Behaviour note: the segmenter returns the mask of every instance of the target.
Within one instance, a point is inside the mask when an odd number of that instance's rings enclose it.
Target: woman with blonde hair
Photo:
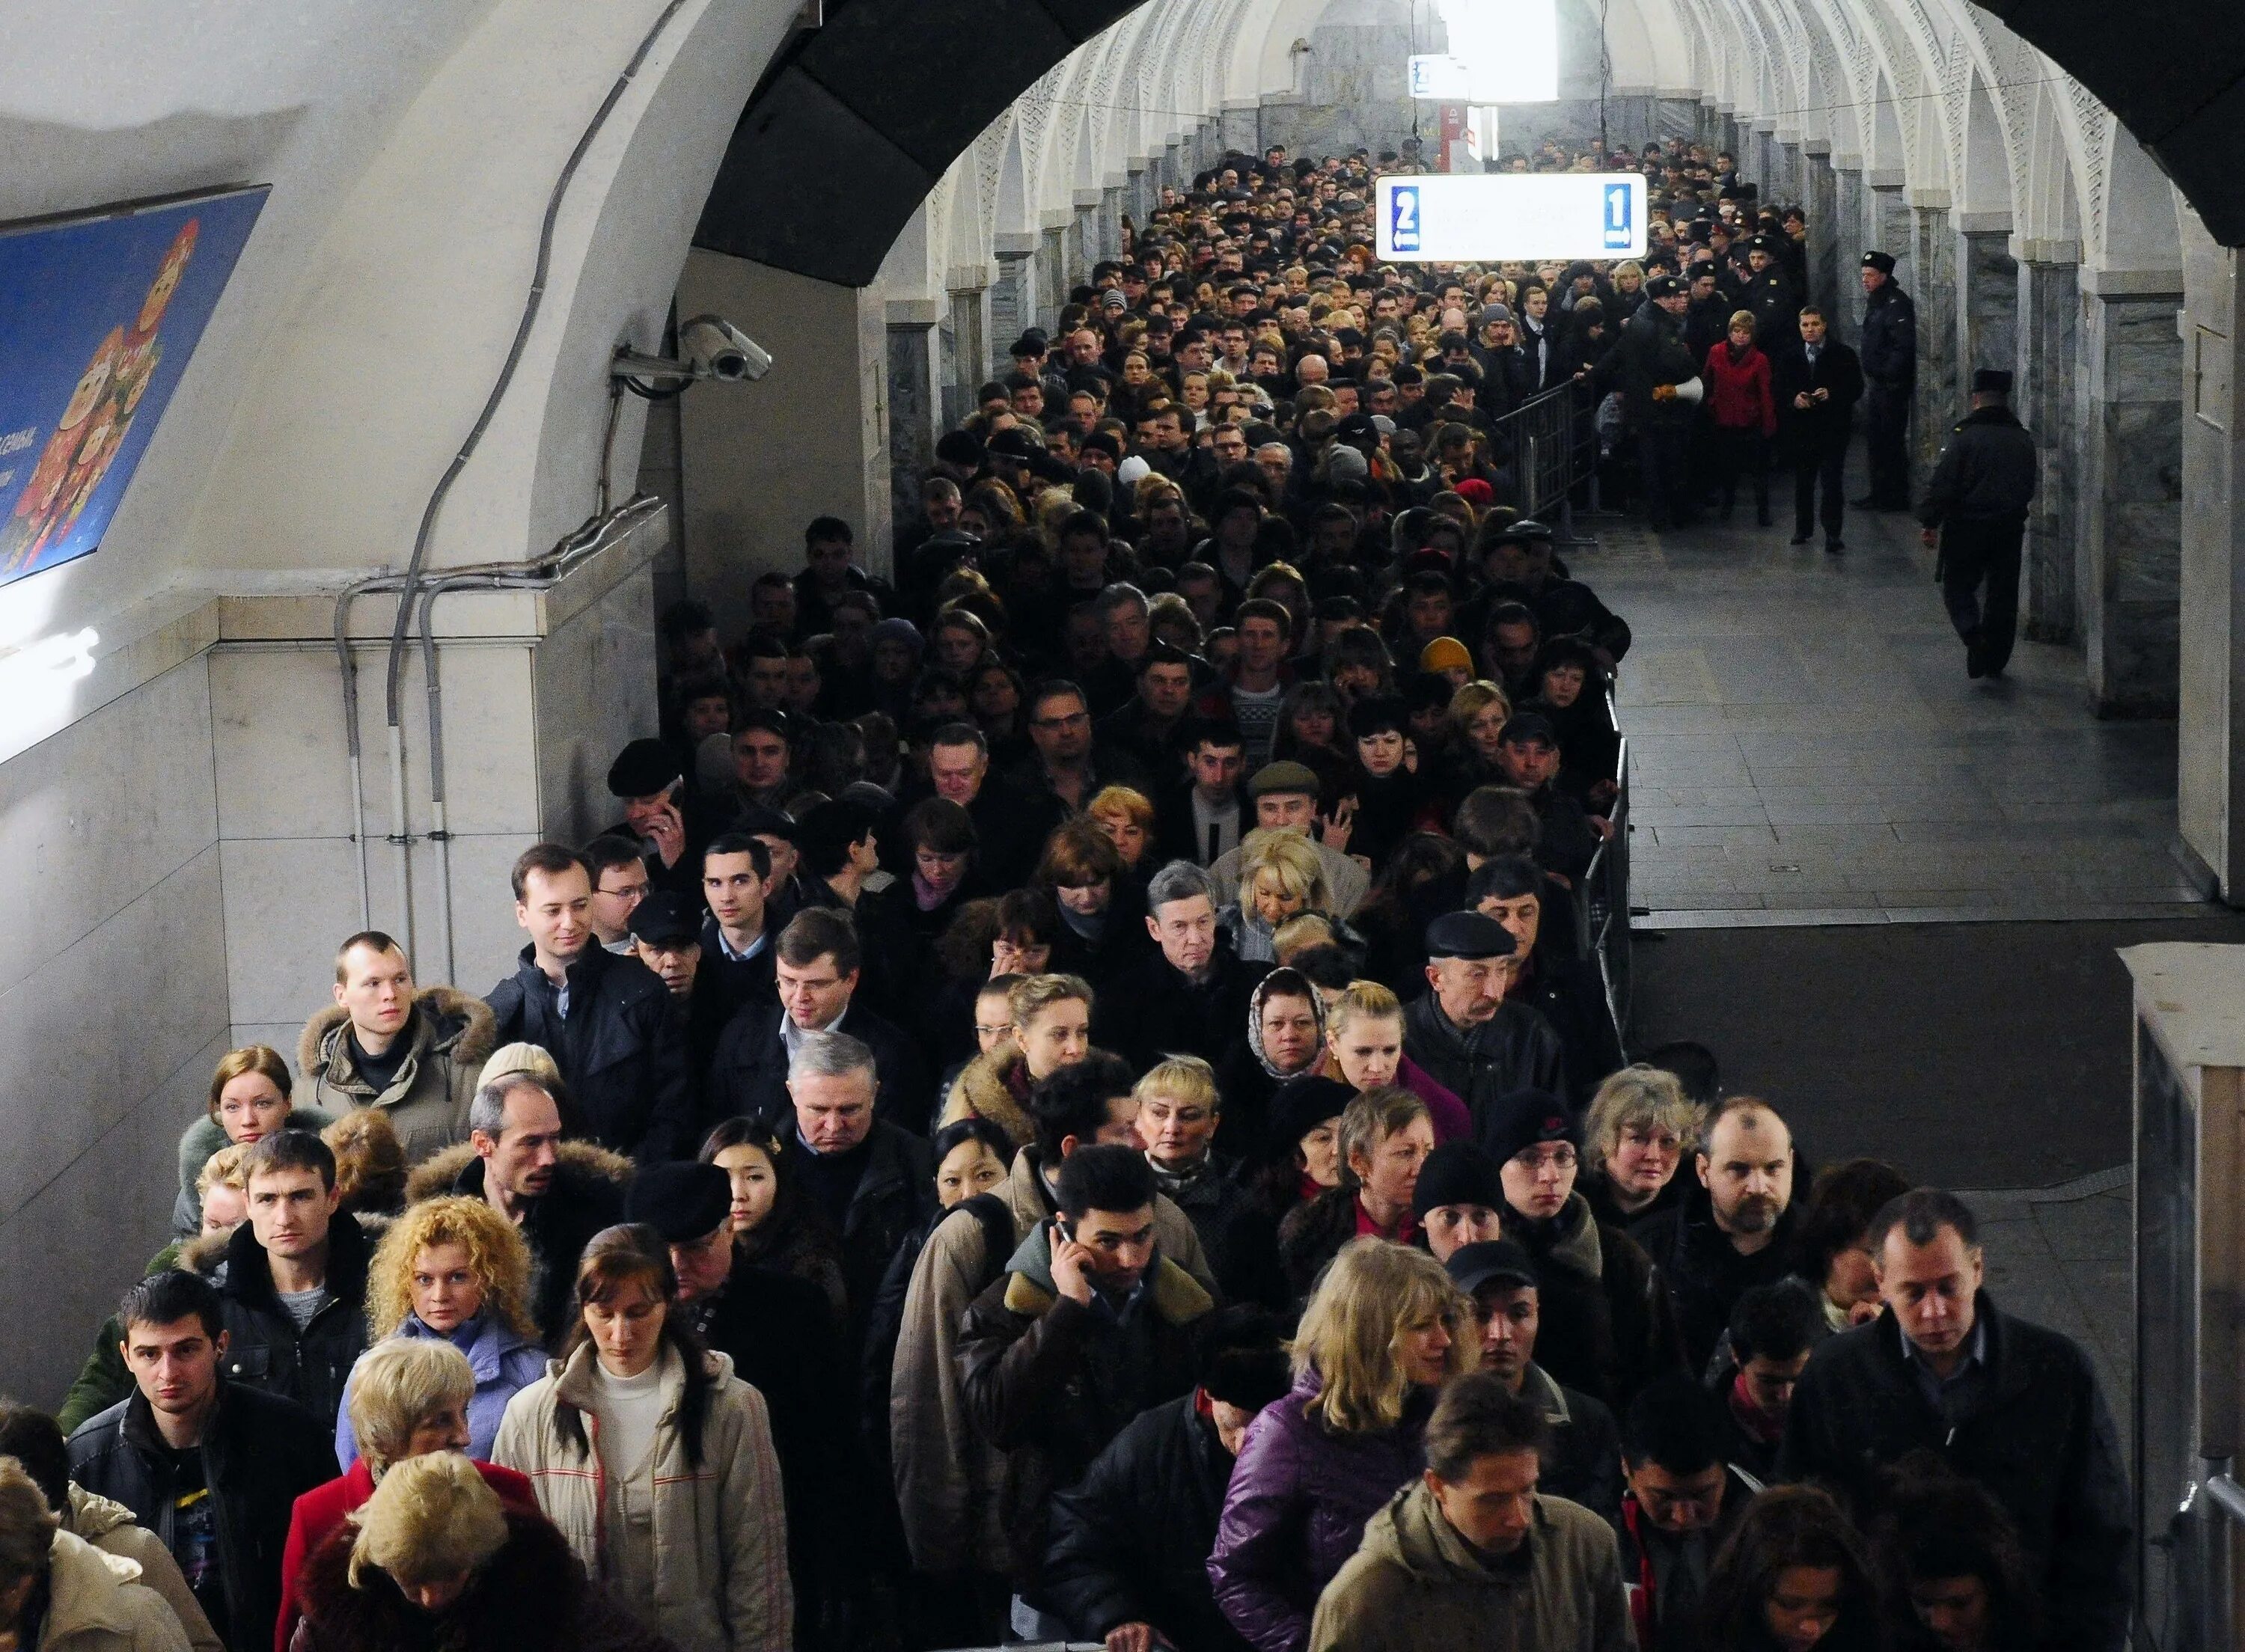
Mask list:
[[[1356,1549],[1371,1515],[1424,1469],[1424,1430],[1440,1385],[1476,1364],[1479,1350],[1468,1302],[1430,1255],[1367,1236],[1346,1243],[1321,1277],[1292,1344],[1295,1380],[1292,1391],[1261,1412],[1251,1425],[1231,1473],[1209,1572],[1217,1605],[1234,1628],[1262,1652],[1297,1652],[1307,1643],[1317,1595]]]
[[[1509,785],[1497,761],[1502,731],[1512,714],[1511,704],[1502,686],[1487,680],[1475,680],[1460,687],[1451,700],[1448,713],[1451,728],[1444,779],[1446,794],[1457,801],[1482,785]]]
[[[1155,868],[1146,858],[1156,836],[1156,823],[1155,806],[1143,793],[1125,785],[1111,784],[1098,791],[1086,804],[1084,813],[1113,843],[1129,874],[1143,882]]]
[[[1462,1100],[1413,1061],[1403,1051],[1403,1006],[1394,993],[1380,981],[1360,978],[1353,981],[1327,1004],[1325,1029],[1326,1048],[1316,1070],[1362,1093],[1392,1086],[1410,1092],[1425,1104],[1438,1143],[1469,1139],[1474,1132],[1471,1114]]]
[[[1678,1173],[1684,1153],[1698,1141],[1703,1109],[1685,1096],[1673,1073],[1638,1062],[1613,1072],[1599,1086],[1591,1100],[1584,1129],[1583,1172],[1577,1183],[1597,1219],[1619,1228],[1671,1207],[1684,1196]]]
[[[390,1226],[370,1263],[366,1302],[370,1331],[377,1348],[389,1338],[443,1340],[468,1359],[475,1385],[465,1407],[471,1457],[487,1460],[509,1399],[544,1373],[546,1363],[529,1311],[531,1256],[516,1226],[482,1199],[451,1195],[410,1206]],[[347,1382],[336,1430],[337,1460],[348,1468],[363,1449],[354,1429],[351,1391],[359,1373],[356,1366]],[[374,1357],[370,1348],[358,1366]]]
[[[1241,846],[1237,899],[1218,913],[1218,926],[1231,937],[1238,957],[1244,962],[1272,962],[1276,957],[1272,938],[1277,927],[1306,911],[1329,911],[1333,900],[1321,860],[1307,838],[1294,831],[1258,830],[1249,833]]]
[[[479,1652],[654,1652],[666,1642],[582,1575],[560,1532],[535,1512],[509,1507],[470,1464],[446,1452],[404,1462],[376,1487],[355,1521],[339,1525],[309,1557],[300,1581],[304,1615],[294,1643],[297,1652],[428,1652],[472,1646]]]
[[[276,1652],[285,1652],[302,1609],[301,1585],[306,1561],[355,1511],[364,1506],[392,1468],[428,1454],[459,1455],[469,1445],[468,1409],[475,1392],[476,1377],[461,1351],[440,1339],[391,1337],[369,1350],[353,1372],[355,1386],[348,1404],[359,1454],[341,1475],[296,1499],[281,1557],[281,1594],[275,1638]],[[536,1497],[528,1479],[509,1469],[478,1460],[474,1470],[508,1506],[534,1515]]]
[[[545,1513],[560,1527],[577,1561],[681,1652],[783,1652],[793,1644],[793,1601],[780,1477],[763,1396],[736,1376],[729,1356],[706,1351],[676,1302],[677,1279],[661,1235],[644,1224],[607,1228],[592,1240],[576,1269],[577,1317],[564,1358],[508,1405],[493,1457],[530,1476]]]
[[[283,1056],[269,1046],[258,1044],[231,1050],[219,1060],[207,1090],[207,1116],[191,1122],[180,1137],[178,1153],[180,1193],[173,1211],[173,1233],[181,1239],[193,1236],[200,1228],[200,1200],[195,1191],[195,1181],[212,1154],[229,1145],[248,1145],[287,1127],[321,1131],[334,1122],[332,1115],[317,1107],[292,1106],[294,1080]]]

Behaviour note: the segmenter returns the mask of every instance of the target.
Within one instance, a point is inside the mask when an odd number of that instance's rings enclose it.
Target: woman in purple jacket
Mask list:
[[[1358,1547],[1367,1521],[1400,1487],[1424,1469],[1423,1430],[1440,1385],[1476,1363],[1480,1344],[1470,1332],[1469,1306],[1430,1255],[1375,1238],[1353,1240],[1336,1256],[1309,1303],[1293,1344],[1295,1383],[1290,1394],[1264,1409],[1251,1425],[1231,1476],[1209,1570],[1217,1602],[1232,1626],[1262,1652],[1302,1652],[1319,1592]]]

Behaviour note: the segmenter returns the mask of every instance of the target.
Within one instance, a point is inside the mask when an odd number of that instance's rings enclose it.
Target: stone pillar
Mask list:
[[[1695,98],[1664,95],[1652,99],[1651,110],[1651,127],[1645,140],[1657,140],[1665,145],[1672,137],[1696,142],[1702,129],[1703,107]]]
[[[2193,212],[2181,212],[2186,295],[2186,416],[2181,422],[2182,484],[2193,507],[2183,515],[2181,539],[2180,701],[2178,713],[2179,824],[2182,843],[2232,905],[2245,898],[2245,413],[2237,389],[2245,380],[2245,282],[2240,280],[2238,252],[2215,244]]]
[[[1035,325],[1049,335],[1053,331],[1071,278],[1066,240],[1067,225],[1047,225],[1041,232],[1039,255],[1039,279],[1036,288]]]
[[[1135,225],[1143,229],[1149,216],[1149,202],[1150,193],[1146,168],[1148,164],[1143,158],[1134,158],[1133,164],[1129,167],[1126,200],[1127,207]]]
[[[1102,190],[1099,211],[1098,246],[1100,260],[1113,260],[1121,258],[1122,243],[1122,221],[1124,208],[1123,190],[1120,186],[1110,185]]]
[[[935,356],[940,307],[936,300],[891,300],[886,304],[887,441],[892,521],[908,522],[918,513],[919,483],[933,469],[940,416],[940,376]]]
[[[2157,273],[2146,281],[2086,269],[2080,274],[2085,300],[2077,342],[2078,605],[2092,701],[2099,715],[2164,715],[2174,710],[2178,694],[2183,354],[2175,323],[2182,295],[2157,286],[2181,286],[2171,274]]]
[[[1076,258],[1067,276],[1070,286],[1089,282],[1091,267],[1108,254],[1102,250],[1101,213],[1102,191],[1080,189],[1075,194],[1076,221],[1075,231]]]
[[[2011,252],[2009,229],[1979,229],[1959,225],[1955,258],[1958,289],[1957,353],[1963,390],[1969,393],[1970,373],[1982,367],[2015,371],[2019,292],[2018,266]]]
[[[2017,262],[2015,410],[2037,438],[2041,463],[2037,496],[2029,511],[2022,620],[2025,635],[2035,640],[2070,644],[2078,640],[2075,439],[2076,393],[2073,379],[2080,306],[2075,263],[2028,258]]]
[[[1918,363],[1909,450],[1912,460],[1910,484],[1913,498],[1918,495],[1954,423],[1964,415],[1966,404],[1959,374],[1957,244],[1945,205],[1914,205],[1912,279],[1905,287],[1916,301]]]
[[[1220,115],[1222,144],[1226,150],[1260,155],[1260,103],[1253,100],[1238,100],[1224,104]]]
[[[980,370],[994,374],[1010,365],[1009,351],[1012,342],[1035,322],[1038,271],[1034,237],[1001,234],[995,238],[999,276],[990,288],[990,308],[987,349]]]
[[[1866,247],[1866,225],[1871,194],[1860,166],[1835,165],[1834,256],[1836,275],[1832,321],[1840,336],[1852,346],[1859,338],[1862,296],[1860,282],[1861,259]]]
[[[952,356],[942,392],[943,419],[946,428],[954,428],[974,409],[973,396],[990,362],[991,289],[987,284],[953,286],[950,291]]]
[[[1828,324],[1841,308],[1837,302],[1841,288],[1840,247],[1843,244],[1839,217],[1839,178],[1829,160],[1828,146],[1818,139],[1803,146],[1803,185],[1801,203],[1806,214],[1808,229],[1808,300],[1825,311]]]

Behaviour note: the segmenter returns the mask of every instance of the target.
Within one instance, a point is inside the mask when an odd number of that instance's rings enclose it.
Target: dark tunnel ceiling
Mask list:
[[[1069,51],[1133,9],[1139,0],[827,0],[824,26],[799,32],[777,59],[739,119],[696,232],[696,245],[843,285],[868,285],[901,229],[952,162],[1010,102]],[[2114,112],[2185,193],[2218,241],[2245,246],[2245,4],[2237,0],[2140,0],[2120,27],[2106,0],[1984,0],[1984,8],[2072,73]]]
[[[799,33],[782,53],[743,112],[722,163],[695,235],[697,246],[855,287],[868,284],[907,220],[953,161],[1000,112],[1055,63],[1137,5],[1140,0],[828,0],[824,27]]]

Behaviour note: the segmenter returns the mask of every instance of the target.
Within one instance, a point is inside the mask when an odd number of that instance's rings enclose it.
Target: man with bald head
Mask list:
[[[1773,1107],[1756,1097],[1739,1095],[1719,1101],[1706,1125],[1694,1163],[1697,1181],[1677,1204],[1636,1224],[1630,1231],[1664,1274],[1692,1371],[1704,1371],[1741,1294],[1787,1275],[1797,1263],[1793,1203],[1796,1157],[1790,1131]]]

